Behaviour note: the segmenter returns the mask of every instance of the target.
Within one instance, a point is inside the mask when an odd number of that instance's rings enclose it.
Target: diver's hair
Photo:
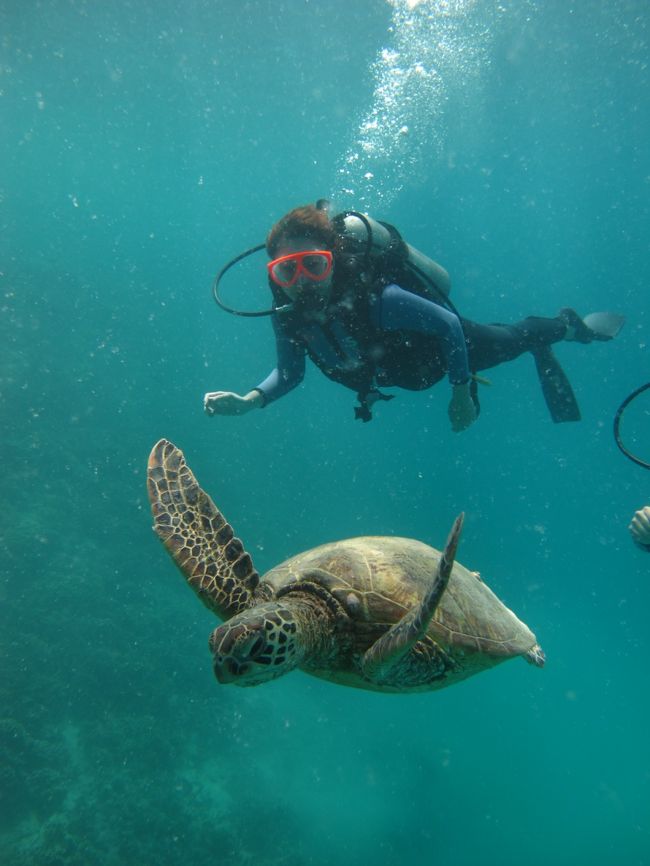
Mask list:
[[[295,208],[284,216],[273,225],[266,239],[266,248],[270,258],[275,258],[279,247],[283,239],[289,238],[314,240],[323,246],[323,248],[335,251],[340,242],[340,237],[330,221],[326,211],[310,204]]]

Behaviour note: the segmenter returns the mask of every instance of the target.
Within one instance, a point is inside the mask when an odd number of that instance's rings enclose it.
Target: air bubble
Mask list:
[[[393,10],[387,37],[391,44],[381,48],[372,67],[374,90],[371,104],[367,112],[355,123],[349,147],[342,155],[336,170],[338,181],[329,197],[343,207],[355,207],[371,211],[381,204],[385,210],[424,164],[439,163],[444,166],[445,124],[445,108],[452,98],[457,106],[463,99],[475,100],[481,72],[488,66],[490,41],[501,22],[504,9],[485,0],[388,0]],[[350,198],[363,180],[363,191],[357,201]]]

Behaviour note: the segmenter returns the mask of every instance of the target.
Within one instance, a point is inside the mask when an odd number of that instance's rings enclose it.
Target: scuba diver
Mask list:
[[[244,313],[225,306],[218,294],[219,282],[224,273],[246,256],[265,247],[257,246],[228,263],[217,276],[213,289],[216,302],[227,310],[242,315],[271,315],[277,346],[277,364],[267,377],[244,395],[228,391],[206,392],[203,406],[208,415],[239,415],[267,405],[292,391],[303,379],[306,355],[331,379],[357,392],[355,417],[368,422],[375,402],[394,398],[378,389],[386,386],[422,391],[447,376],[452,390],[448,413],[453,431],[468,429],[478,416],[477,373],[529,352],[533,355],[546,403],[555,422],[580,420],[580,412],[570,384],[550,347],[563,340],[584,343],[610,340],[618,333],[625,319],[613,313],[594,313],[583,318],[567,307],[554,318],[529,317],[514,324],[479,324],[461,316],[449,299],[450,281],[446,270],[406,243],[394,227],[353,210],[330,218],[328,200],[320,200],[314,205],[298,206],[275,223],[266,240],[268,278],[273,300],[271,309],[257,313]]]

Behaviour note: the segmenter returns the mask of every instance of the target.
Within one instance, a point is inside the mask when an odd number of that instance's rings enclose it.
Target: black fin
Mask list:
[[[533,352],[535,363],[543,394],[553,421],[557,423],[581,420],[580,410],[570,382],[550,347],[544,347]]]
[[[594,341],[609,341],[617,335],[625,322],[625,316],[610,312],[593,312],[582,318],[571,308],[563,308],[559,314],[559,318],[567,325],[567,334],[564,339],[570,342],[576,342],[588,344]]]

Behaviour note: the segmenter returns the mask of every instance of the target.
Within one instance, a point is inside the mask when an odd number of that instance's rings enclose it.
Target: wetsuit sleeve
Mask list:
[[[409,330],[424,333],[433,334],[439,338],[441,349],[447,365],[449,380],[453,385],[466,383],[470,377],[466,345],[461,322],[455,314],[434,302],[401,288],[394,284],[389,284],[382,292],[377,310],[379,327],[385,330]]]
[[[272,319],[276,340],[277,365],[265,379],[253,389],[259,391],[263,398],[265,406],[269,403],[285,395],[299,384],[303,380],[305,369],[305,354],[304,349],[297,341],[292,338],[278,322],[275,315]]]

